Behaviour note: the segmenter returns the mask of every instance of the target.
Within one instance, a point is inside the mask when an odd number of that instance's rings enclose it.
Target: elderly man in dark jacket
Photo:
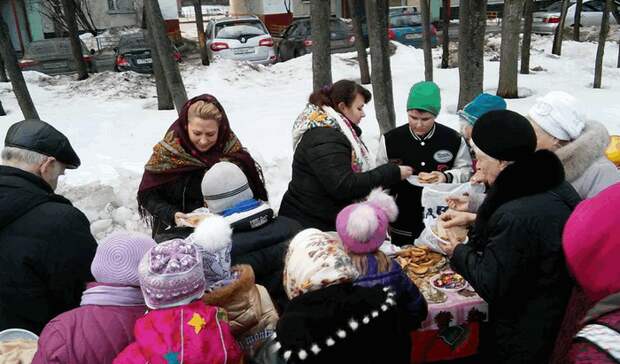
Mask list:
[[[23,328],[39,334],[48,321],[59,314],[79,306],[81,295],[87,281],[92,280],[90,265],[95,253],[97,244],[90,232],[89,223],[85,216],[66,199],[54,193],[59,176],[64,173],[65,168],[78,168],[80,160],[64,135],[45,122],[37,120],[25,120],[12,125],[8,130],[2,155],[3,164],[0,168],[0,330],[11,328]]]
[[[558,332],[572,286],[562,249],[562,231],[569,216],[580,200],[579,195],[565,180],[562,164],[554,153],[544,150],[536,152],[536,136],[527,119],[516,113],[504,110],[490,112],[482,116],[474,127],[472,136],[478,161],[477,168],[491,188],[477,214],[450,210],[440,217],[445,227],[473,224],[470,243],[463,245],[456,240],[444,246],[453,268],[462,275],[489,304],[490,320],[494,330],[497,352],[491,363],[546,363]]]

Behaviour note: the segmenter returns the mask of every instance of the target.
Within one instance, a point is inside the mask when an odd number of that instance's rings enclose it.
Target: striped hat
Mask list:
[[[222,161],[212,166],[205,174],[202,181],[201,188],[204,199],[210,212],[218,214],[234,206],[239,203],[253,198],[253,193],[250,188],[247,178],[241,169],[232,162]]]
[[[154,247],[156,243],[153,239],[146,235],[137,233],[123,232],[118,232],[112,234],[99,243],[91,267],[91,272],[97,282],[125,285],[138,287],[140,284],[138,274],[138,268],[140,261],[150,248]]]

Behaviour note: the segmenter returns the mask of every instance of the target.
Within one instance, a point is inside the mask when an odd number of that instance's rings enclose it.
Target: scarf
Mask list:
[[[342,244],[335,233],[327,233],[314,229],[306,229],[298,234],[291,242],[285,260],[285,267],[283,276],[284,288],[290,300],[305,293],[318,290],[336,284],[354,281],[360,275],[353,265]]]
[[[140,306],[145,305],[144,297],[139,287],[124,286],[103,284],[94,282],[88,285],[86,290],[83,292],[80,306],[89,305],[118,306]]]
[[[343,133],[352,146],[352,170],[357,173],[366,172],[374,168],[374,159],[369,151],[348,119],[328,106],[319,107],[309,103],[304,110],[299,116],[295,122],[293,128],[293,148],[296,149],[305,132],[318,127],[333,128]]]
[[[223,108],[214,96],[205,94],[193,98],[185,103],[177,119],[170,127],[161,141],[154,146],[152,155],[145,166],[145,170],[138,191],[138,201],[141,208],[141,212],[144,216],[143,202],[144,192],[178,180],[184,175],[197,171],[204,172],[220,161],[227,160],[238,165],[248,178],[250,186],[256,198],[263,200],[268,200],[261,169],[241,143],[230,127],[228,119]],[[189,138],[188,129],[188,118],[189,106],[198,101],[203,101],[214,104],[222,114],[222,119],[219,123],[218,138],[215,144],[209,151],[202,153],[195,147]]]

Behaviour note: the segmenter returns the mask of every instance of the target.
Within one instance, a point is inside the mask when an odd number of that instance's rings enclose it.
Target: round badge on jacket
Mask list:
[[[434,160],[440,163],[446,163],[452,160],[453,159],[453,155],[450,151],[446,150],[439,150],[433,155]]]

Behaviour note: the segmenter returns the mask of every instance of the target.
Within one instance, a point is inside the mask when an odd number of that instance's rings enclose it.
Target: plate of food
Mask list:
[[[179,226],[193,227],[193,228],[197,227],[200,223],[209,217],[214,215],[204,209],[200,209],[193,212],[185,214],[185,218],[181,219],[181,223]]]
[[[446,292],[456,292],[468,287],[468,284],[462,276],[454,272],[448,271],[436,275],[430,278],[431,285],[439,290]]]
[[[403,247],[400,251],[395,254],[396,260],[401,266],[404,272],[412,279],[437,273],[441,269],[447,264],[447,259],[442,255],[432,251],[426,247],[422,248],[413,246],[408,247]]]

